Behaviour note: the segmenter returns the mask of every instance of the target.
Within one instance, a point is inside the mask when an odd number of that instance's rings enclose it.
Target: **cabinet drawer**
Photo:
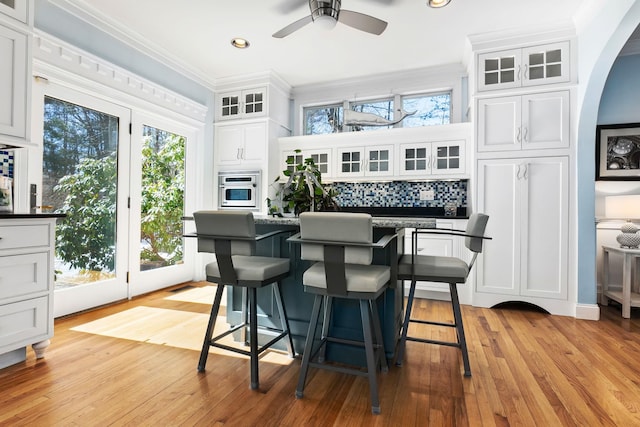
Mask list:
[[[52,331],[48,331],[48,296],[41,297],[9,304],[0,305],[0,353],[13,350],[20,347],[50,338]]]
[[[50,224],[36,224],[34,225],[18,225],[0,226],[0,249],[7,249],[24,248],[40,246],[50,246]]]
[[[50,272],[48,262],[49,256],[48,252],[35,253],[6,256],[0,257],[0,300],[6,298],[11,298],[36,292],[45,291],[49,288],[48,272]]]

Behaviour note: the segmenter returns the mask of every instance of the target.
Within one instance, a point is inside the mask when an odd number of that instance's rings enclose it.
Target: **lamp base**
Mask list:
[[[616,239],[619,244],[621,248],[637,249],[640,244],[640,235],[637,234],[638,228],[632,222],[626,222],[621,228],[622,233],[617,236]]]

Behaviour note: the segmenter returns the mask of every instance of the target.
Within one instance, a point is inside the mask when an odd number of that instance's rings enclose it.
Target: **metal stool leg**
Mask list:
[[[324,300],[324,309],[323,314],[321,339],[323,340],[328,336],[331,323],[333,302],[333,298],[325,295]],[[326,348],[326,342],[322,341],[324,342],[319,350],[318,357],[318,362],[322,364],[325,360]]]
[[[458,341],[462,354],[464,369],[464,376],[469,377],[471,376],[471,372],[467,347],[459,301],[456,284],[454,283],[448,285],[450,286],[451,299],[456,327],[458,337]]]
[[[362,322],[366,357],[367,363],[367,374],[369,382],[370,394],[372,410],[372,414],[380,414],[380,405],[378,396],[377,377],[377,365],[374,350],[371,326],[371,306],[367,300],[359,300]]]
[[[375,364],[384,372],[388,372],[388,368],[385,349],[382,334],[379,318],[379,314],[376,300],[369,300],[369,304],[371,308],[372,318],[372,325],[375,336],[376,355],[377,360],[379,357],[379,363]]]
[[[224,290],[224,285],[219,284],[217,288],[207,328],[205,335],[197,370],[202,373],[205,369],[206,363],[215,325],[217,316],[219,309],[223,292]]]
[[[288,339],[286,343],[288,351],[290,357],[295,357],[295,352],[291,334],[288,320],[284,304],[282,300],[282,296],[280,290],[280,282],[276,282],[272,285],[279,314],[281,319],[281,323],[282,329],[287,335]]]
[[[313,349],[313,343],[314,343],[318,319],[323,298],[320,294],[315,296],[313,308],[311,314],[309,328],[303,352],[302,361],[296,393],[296,398],[302,398],[307,374],[308,373],[309,365]]]
[[[249,337],[250,344],[251,382],[251,389],[255,389],[259,388],[258,356],[258,343],[257,320],[256,288],[248,288],[249,296],[249,331],[250,339]]]
[[[411,282],[407,305],[405,309],[405,316],[403,324],[400,342],[398,347],[398,351],[396,359],[396,366],[402,366],[403,360],[406,344],[407,334],[410,321],[413,302],[415,293],[416,281],[412,280]]]

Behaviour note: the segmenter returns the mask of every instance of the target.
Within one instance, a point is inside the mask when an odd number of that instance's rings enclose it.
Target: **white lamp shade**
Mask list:
[[[618,219],[635,219],[640,218],[640,195],[621,195],[619,196],[607,196],[605,199],[605,214],[607,218]]]

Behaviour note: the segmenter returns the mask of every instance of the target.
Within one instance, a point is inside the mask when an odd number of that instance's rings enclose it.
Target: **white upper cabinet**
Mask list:
[[[336,173],[336,177],[347,178],[351,177],[388,176],[393,176],[394,172],[394,155],[394,145],[373,145],[365,147],[337,147],[337,155],[338,169]]]
[[[215,140],[216,154],[216,163],[220,166],[224,166],[261,167],[266,161],[268,141],[267,126],[267,122],[261,121],[256,123],[220,125],[216,127],[216,136]]]
[[[28,35],[3,26],[0,21],[0,94],[0,140],[2,135],[23,139],[26,137],[26,129],[27,117],[26,104],[29,92],[27,84],[28,56]],[[17,144],[12,140],[12,146]]]
[[[569,42],[556,43],[478,54],[478,73],[477,86],[479,91],[514,88],[545,84],[560,83],[570,81],[570,62]]]
[[[240,119],[265,116],[267,113],[267,92],[266,87],[259,87],[250,89],[232,91],[221,93],[217,96],[217,119],[221,120]]]
[[[569,90],[517,96],[478,99],[478,135],[477,148],[478,152],[494,152],[499,151],[544,149],[569,147],[570,110],[569,103]]]
[[[306,148],[302,150],[296,149],[292,150],[288,149],[281,150],[281,157],[284,161],[282,166],[282,170],[287,170],[293,172],[297,164],[303,164],[307,158],[311,158],[321,174],[321,178],[324,179],[332,178],[334,176],[333,167],[334,160],[332,156],[332,148]]]
[[[404,176],[447,175],[465,174],[466,157],[465,154],[466,141],[462,140],[455,141],[447,141],[415,143],[400,144],[399,161],[399,169],[398,174]]]
[[[20,21],[24,23],[28,23],[28,7],[30,4],[30,0],[0,0],[0,13],[4,14]]]

